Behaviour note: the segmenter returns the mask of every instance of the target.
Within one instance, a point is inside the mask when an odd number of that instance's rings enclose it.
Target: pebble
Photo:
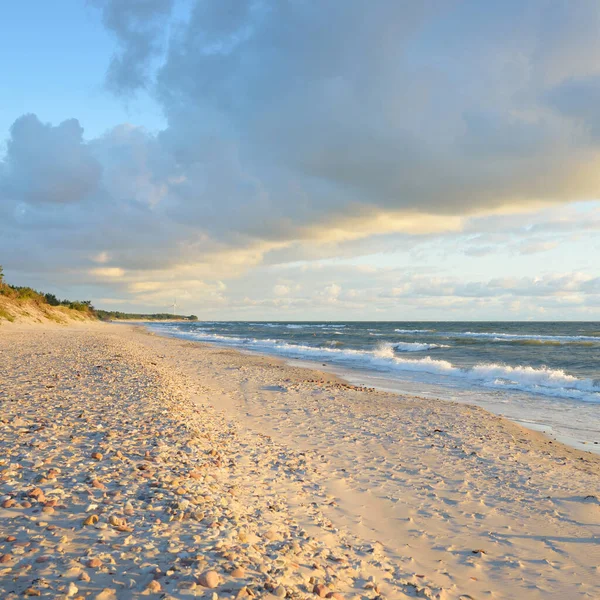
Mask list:
[[[84,520],[83,525],[88,526],[97,524],[99,520],[98,516],[94,514],[93,514],[91,515],[90,515]]]
[[[160,592],[162,588],[160,582],[156,580],[152,580],[147,586],[146,588],[149,592],[153,593],[157,593]]]
[[[90,568],[98,568],[102,567],[103,564],[101,560],[97,558],[93,558],[89,560],[88,559],[87,566]]]
[[[206,588],[216,588],[219,584],[220,579],[218,574],[215,570],[210,570],[200,575],[198,579],[198,584]]]
[[[7,450],[0,472],[1,483],[11,491],[1,499],[3,508],[15,510],[2,534],[12,553],[0,544],[2,568],[14,570],[12,555],[34,592],[58,598],[110,600],[157,593],[166,598],[203,594],[216,600],[244,600],[261,595],[264,588],[277,597],[306,598],[306,573],[313,563],[320,575],[334,578],[328,546],[334,543],[343,548],[344,568],[361,568],[375,560],[361,552],[355,539],[332,531],[320,510],[326,498],[312,454],[295,452],[262,434],[242,430],[224,414],[192,396],[193,390],[179,374],[156,365],[149,372],[149,351],[121,337],[64,330],[60,352],[51,336],[27,336],[17,349],[28,357],[7,367],[22,374],[8,393],[25,401],[4,403],[0,423]],[[289,504],[285,495],[277,492],[291,487],[301,495],[301,510]],[[7,583],[0,576],[0,598],[8,597]],[[44,387],[49,373],[59,374],[51,389]],[[300,526],[298,517],[310,524],[311,536]],[[45,426],[31,433],[29,424],[42,422]],[[347,576],[349,594],[358,592]],[[30,582],[44,581],[41,592]],[[11,360],[12,350],[1,358]],[[7,391],[0,387],[0,401]],[[17,427],[18,417],[26,424]],[[27,427],[26,437],[18,431]],[[206,590],[223,589],[221,594]],[[19,513],[20,507],[33,510]],[[323,540],[315,532],[323,530]]]

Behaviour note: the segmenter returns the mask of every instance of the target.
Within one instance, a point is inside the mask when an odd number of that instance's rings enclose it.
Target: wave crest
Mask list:
[[[566,398],[600,403],[600,381],[577,378],[561,369],[537,368],[525,365],[512,366],[494,363],[479,363],[468,369],[459,368],[446,360],[434,359],[429,356],[421,358],[405,358],[396,355],[398,344],[385,343],[380,345],[374,350],[357,350],[332,347],[319,347],[290,343],[274,339],[241,338],[188,330],[184,331],[175,326],[148,326],[156,332],[198,341],[210,342],[293,358],[308,360],[325,360],[338,365],[393,373],[406,371],[428,373],[445,377],[462,378],[481,386],[502,389],[513,389],[546,396]],[[410,343],[421,346],[426,344]]]

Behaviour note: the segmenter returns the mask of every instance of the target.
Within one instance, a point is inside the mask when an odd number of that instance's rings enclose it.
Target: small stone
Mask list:
[[[84,571],[82,571],[78,579],[81,581],[85,582],[89,582],[90,580],[90,576]]]
[[[92,480],[90,486],[96,489],[106,490],[106,486],[101,482],[97,479]]]
[[[72,582],[70,582],[68,586],[67,591],[66,593],[67,597],[72,597],[76,595],[78,591],[79,591],[77,586]]]
[[[8,562],[12,560],[12,555],[8,554],[4,554],[0,555],[0,564],[3,564]]]
[[[313,589],[313,593],[320,597],[326,597],[329,592],[328,587],[323,584],[316,584]]]
[[[198,583],[202,586],[208,588],[216,588],[219,584],[219,576],[217,572],[213,570],[211,570],[202,574],[198,579]]]
[[[344,596],[338,592],[329,592],[326,597],[326,598],[330,598],[334,600],[345,600]]]
[[[110,524],[114,526],[115,527],[125,527],[126,525],[125,519],[122,519],[114,515],[112,515],[109,519]]]
[[[245,575],[245,571],[242,567],[237,567],[229,574],[234,578],[243,578]]]
[[[29,497],[37,499],[44,496],[44,493],[42,489],[38,487],[31,489],[28,495]]]
[[[42,512],[46,514],[52,514],[56,511],[55,510],[52,506],[45,506],[42,508]]]
[[[5,541],[10,543],[16,541],[16,537],[11,535],[10,535],[5,538]]]
[[[28,501],[24,501],[22,502],[21,503],[21,507],[26,508],[31,508],[32,504]]]
[[[15,506],[16,504],[16,502],[13,498],[5,500],[2,504],[2,507],[5,508],[10,508]]]
[[[97,515],[93,514],[92,514],[87,517],[83,523],[84,526],[94,525],[99,522],[97,521],[99,520]]]
[[[147,586],[146,589],[150,591],[152,593],[157,593],[161,591],[161,586],[160,582],[156,580],[152,580]]]
[[[286,596],[287,592],[284,586],[280,585],[274,589],[273,594],[278,597],[280,598],[284,598]]]
[[[87,566],[90,568],[99,568],[102,566],[102,562],[100,559],[96,558],[92,558],[87,562]]]
[[[103,456],[101,453],[97,452],[93,452],[91,455],[91,458],[98,461],[102,460]]]
[[[23,593],[26,596],[41,596],[41,591],[35,588],[30,587],[30,588],[25,589]]]

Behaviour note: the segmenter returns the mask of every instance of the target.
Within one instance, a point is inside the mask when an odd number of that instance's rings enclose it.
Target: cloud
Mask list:
[[[519,250],[520,253],[525,255],[530,254],[534,254],[548,251],[558,247],[559,243],[555,241],[539,241],[535,242],[525,242],[520,245]]]
[[[115,35],[119,45],[119,51],[112,56],[107,75],[107,86],[114,92],[127,94],[147,85],[150,79],[149,71],[154,57],[159,56],[161,52],[164,24],[171,12],[174,4],[173,0],[130,0],[126,2],[119,0],[91,0],[91,3],[101,9],[102,19],[104,26]]]
[[[3,168],[0,172],[0,191],[2,202],[22,202],[33,205],[43,203],[67,204],[84,201],[99,183],[102,171],[101,166],[91,153],[90,149],[83,139],[83,129],[75,118],[55,126],[41,123],[35,115],[28,114],[18,118],[12,126]]]
[[[281,284],[278,284],[273,287],[273,293],[277,296],[286,296],[290,294],[291,290],[289,286]]]
[[[542,219],[539,208],[595,198],[600,182],[600,114],[588,99],[597,96],[600,15],[595,0],[579,0],[577,12],[567,3],[542,1],[491,3],[483,9],[480,2],[402,2],[380,0],[366,7],[362,0],[333,1],[325,3],[234,0],[189,2],[189,12],[171,0],[93,0],[98,16],[116,39],[115,54],[107,59],[106,85],[117,94],[129,95],[144,87],[164,111],[167,127],[154,133],[141,126],[121,122],[96,139],[85,139],[81,123],[74,119],[55,125],[42,123],[34,114],[17,118],[9,134],[6,156],[0,162],[0,251],[7,266],[24,271],[56,269],[111,281],[115,292],[156,301],[175,276],[200,294],[213,294],[217,304],[225,296],[214,281],[240,277],[266,264],[282,264],[401,248],[420,261],[419,244],[454,244],[463,259],[492,260],[495,250],[526,254],[549,251],[572,234],[597,230],[600,217],[564,212]],[[441,296],[451,288],[461,297],[487,296],[489,287],[440,280],[428,283],[411,281],[409,294]],[[343,290],[362,289],[356,279],[333,294],[330,277],[307,302],[348,300]],[[295,295],[294,287],[279,281],[272,290],[281,306]]]
[[[106,268],[97,268],[90,270],[90,273],[95,276],[107,278],[121,278],[125,275],[125,271],[123,269],[116,267],[108,267]]]

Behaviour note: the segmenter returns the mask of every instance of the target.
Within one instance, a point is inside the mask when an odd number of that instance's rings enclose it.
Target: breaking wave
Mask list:
[[[441,333],[438,335],[450,336],[457,338],[478,338],[500,342],[508,342],[547,343],[554,343],[563,344],[585,342],[593,342],[600,343],[600,336],[591,336],[579,335],[575,336],[557,335],[518,334],[513,334],[494,332],[449,332]]]
[[[449,348],[450,346],[442,344],[430,343],[406,342],[399,342],[389,345],[397,352],[414,352],[445,348]]]
[[[421,372],[451,378],[460,378],[482,387],[518,390],[541,395],[600,403],[600,381],[575,377],[561,369],[537,368],[525,365],[512,366],[496,363],[479,363],[470,368],[460,368],[446,360],[434,359],[429,356],[421,358],[403,358],[396,353],[427,350],[441,346],[434,344],[406,343],[399,344],[383,343],[373,350],[361,350],[294,344],[274,339],[261,339],[219,335],[199,331],[181,330],[177,327],[161,326],[156,327],[150,326],[155,332],[203,342],[213,342],[233,347],[298,359],[325,361],[342,366],[374,370],[381,372]]]
[[[394,329],[395,332],[400,333],[432,333],[436,330],[428,329]]]

